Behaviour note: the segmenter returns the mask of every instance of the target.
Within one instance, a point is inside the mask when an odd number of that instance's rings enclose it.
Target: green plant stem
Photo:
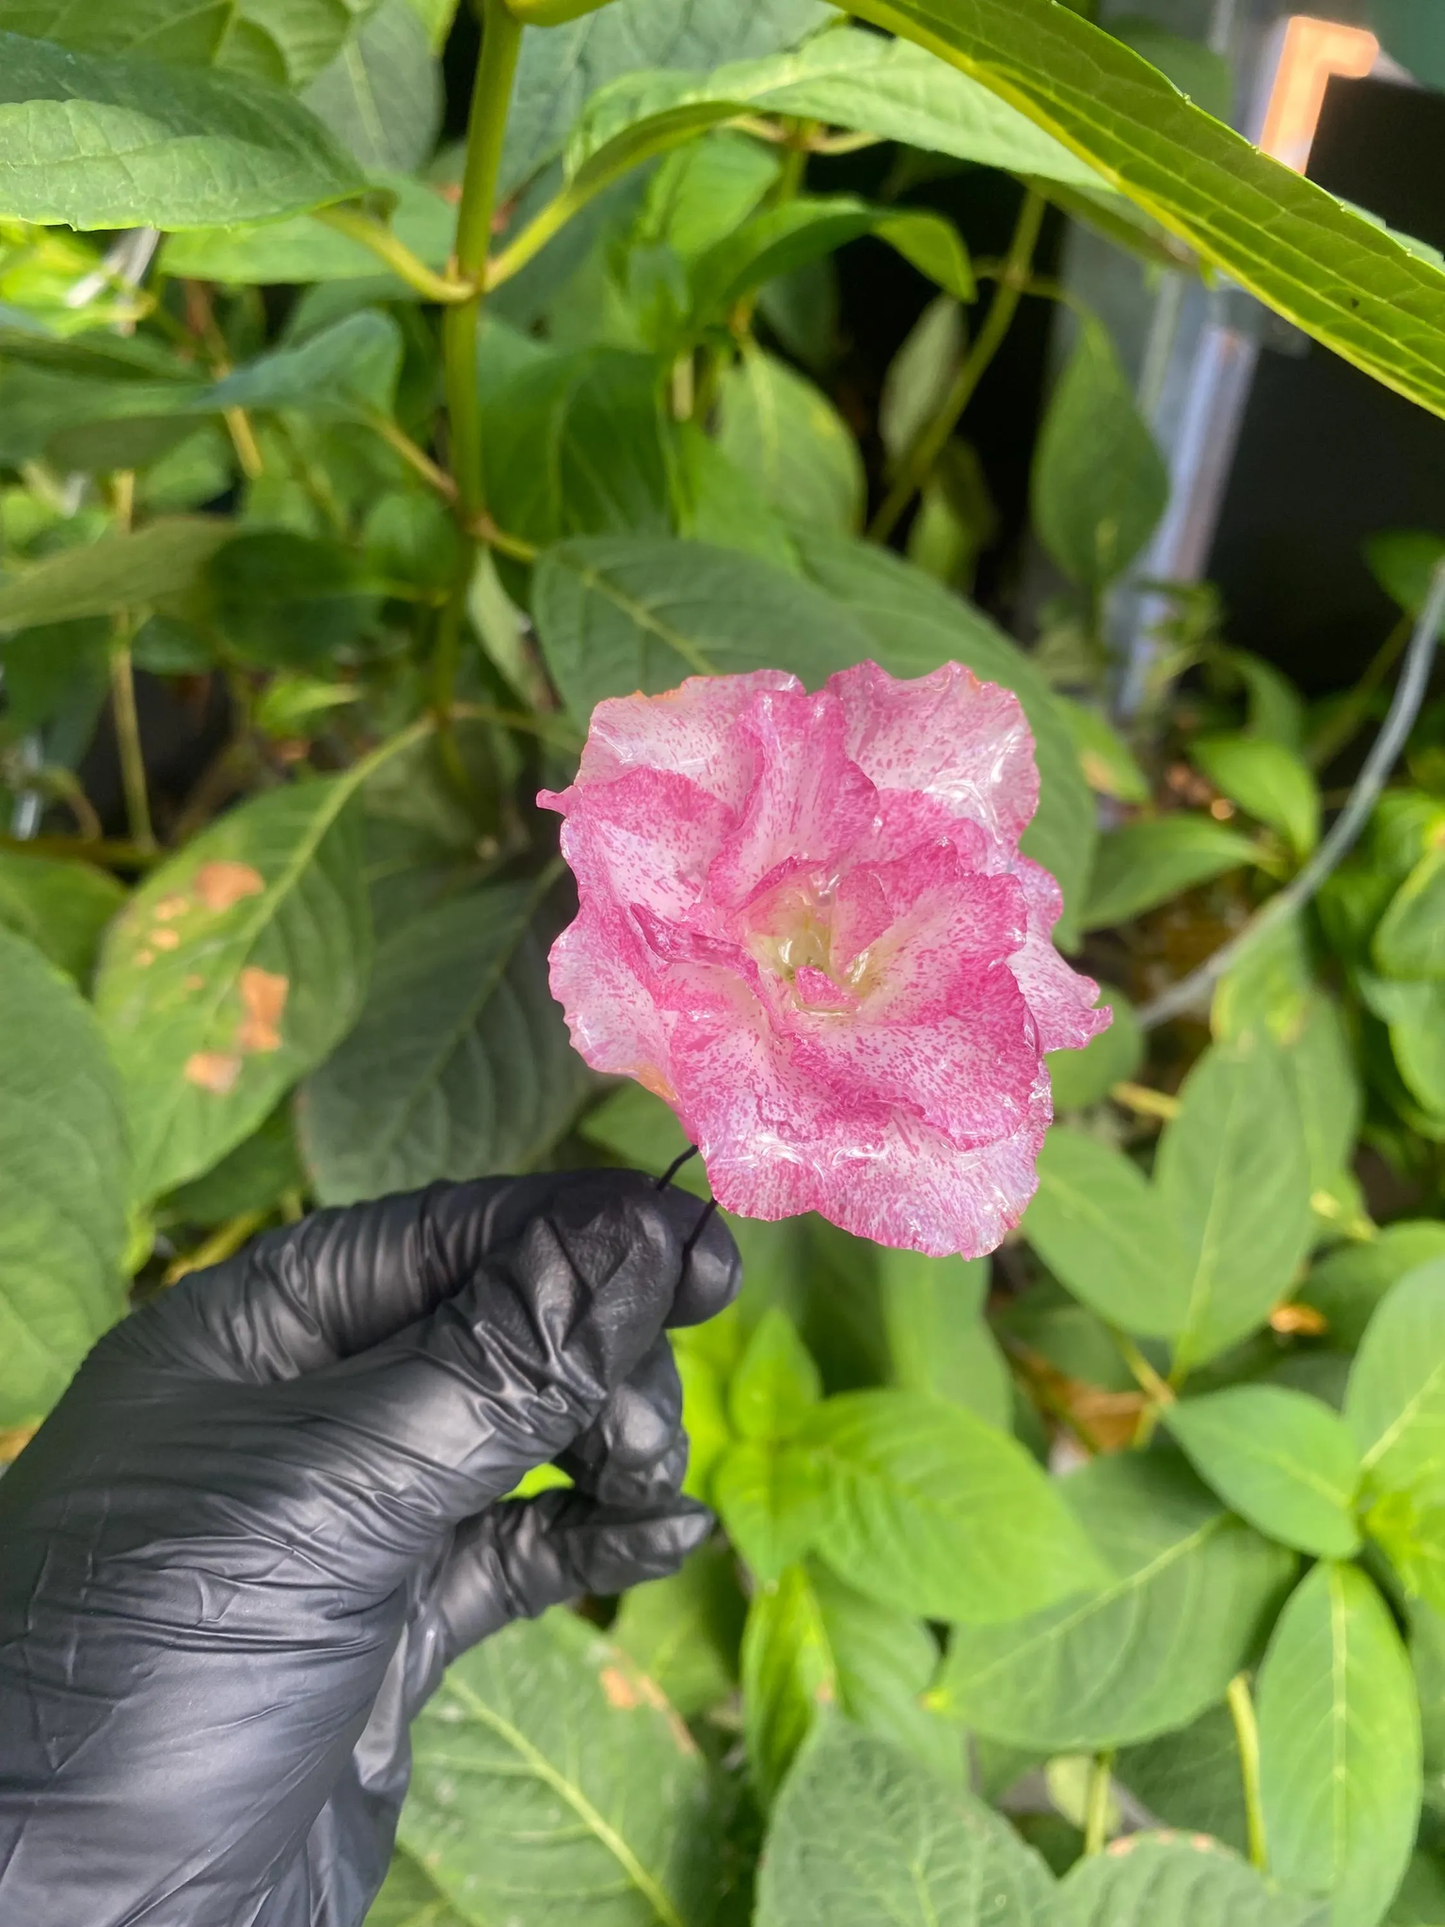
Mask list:
[[[336,206],[317,210],[317,218],[366,248],[392,269],[402,281],[426,299],[447,305],[469,301],[477,291],[470,280],[437,274],[418,257],[383,223],[355,207]]]
[[[919,435],[867,532],[873,540],[886,543],[932,470],[1008,333],[1023,295],[1029,288],[1033,258],[1047,209],[1046,199],[1033,188],[1026,191],[1009,249],[988,314],[936,418]]]
[[[109,839],[96,840],[54,836],[22,838],[3,833],[0,837],[0,851],[66,861],[86,862],[119,869],[145,870],[163,860],[164,853],[157,848],[142,848],[131,842]]]
[[[1261,1796],[1259,1735],[1254,1705],[1247,1676],[1241,1671],[1229,1684],[1227,1699],[1236,1735],[1246,1813],[1249,1858],[1253,1866],[1262,1873],[1268,1872],[1268,1852]]]
[[[466,157],[455,245],[456,276],[474,286],[470,298],[447,308],[442,327],[452,471],[457,487],[458,509],[465,525],[483,512],[485,504],[480,423],[477,353],[490,239],[496,203],[504,134],[523,27],[500,0],[483,0],[483,38],[469,116]]]
[[[221,1262],[234,1254],[263,1223],[268,1215],[267,1209],[263,1208],[239,1214],[218,1228],[198,1246],[174,1262],[164,1274],[164,1284],[170,1287],[191,1273]]]
[[[1358,732],[1366,720],[1371,702],[1409,641],[1414,619],[1406,614],[1394,627],[1334,716],[1323,725],[1308,747],[1308,762],[1317,771],[1324,769]]]
[[[110,653],[110,675],[112,710],[130,837],[137,849],[149,852],[156,848],[150,813],[144,757],[139,728],[128,622],[123,618],[118,622]]]
[[[462,570],[439,614],[432,668],[432,699],[439,753],[446,775],[458,797],[471,806],[476,802],[475,791],[460,750],[455,724],[456,683],[460,665],[461,641],[471,569],[471,552],[468,548]]]
[[[1095,1755],[1091,1765],[1086,1797],[1084,1851],[1087,1856],[1101,1853],[1108,1841],[1108,1822],[1114,1752],[1110,1748]]]

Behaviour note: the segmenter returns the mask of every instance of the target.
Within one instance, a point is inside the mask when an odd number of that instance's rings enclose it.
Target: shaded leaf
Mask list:
[[[786,1313],[776,1305],[767,1310],[751,1334],[728,1386],[729,1411],[734,1430],[743,1439],[775,1443],[794,1435],[822,1392],[819,1371]]]
[[[103,614],[176,596],[188,589],[219,546],[231,536],[235,525],[220,518],[197,517],[160,520],[135,533],[111,533],[79,549],[58,551],[0,583],[0,632]]]
[[[547,874],[530,882],[496,884],[448,901],[410,921],[381,944],[361,1016],[343,1043],[308,1080],[300,1100],[305,1154],[322,1202],[337,1203],[413,1188],[441,1179],[462,1179],[533,1166],[567,1126],[586,1088],[586,1070],[571,1049],[564,1020],[548,989],[545,958],[548,938],[560,919],[547,917],[546,901],[553,879]]]
[[[260,1128],[224,1156],[211,1170],[174,1190],[163,1203],[164,1214],[172,1219],[204,1226],[219,1225],[247,1213],[268,1211],[278,1205],[288,1192],[300,1195],[307,1182],[296,1142],[290,1103],[283,1103],[264,1121]]]
[[[465,1918],[450,1906],[417,1859],[399,1846],[394,1852],[386,1879],[365,1919],[365,1927],[468,1927]]]
[[[1286,1887],[1328,1899],[1330,1927],[1372,1927],[1382,1919],[1409,1863],[1421,1800],[1421,1727],[1409,1661],[1387,1606],[1367,1576],[1354,1566],[1321,1564],[1308,1575],[1287,1604],[1271,1639],[1258,1682],[1262,1807],[1273,1873]]]
[[[718,391],[718,438],[721,449],[771,503],[796,523],[848,533],[860,526],[864,502],[865,478],[855,439],[830,402],[814,384],[759,348],[749,348],[724,375]]]
[[[1185,1724],[1222,1698],[1228,1684],[1253,1649],[1294,1566],[1293,1556],[1229,1516],[1181,1463],[1158,1455],[1099,1458],[1061,1483],[1062,1494],[1114,1571],[1107,1583],[1012,1624],[956,1628],[942,1680],[943,1700],[951,1716],[988,1737],[1049,1752],[1084,1751],[1142,1741]]]
[[[310,336],[300,345],[273,350],[226,376],[203,396],[190,399],[187,406],[219,412],[235,408],[258,410],[296,409],[317,414],[390,413],[403,353],[400,329],[393,316],[368,308]]]
[[[314,283],[355,280],[376,276],[382,264],[367,247],[317,219],[301,215],[288,219],[255,224],[237,223],[203,227],[165,237],[159,257],[160,268],[167,274],[214,280],[233,285],[297,282]],[[439,270],[445,266],[455,230],[455,210],[432,187],[391,173],[379,183],[397,199],[389,222],[395,235],[427,265]],[[387,289],[388,299],[415,299],[404,283],[395,278]]]
[[[50,961],[84,988],[88,984],[103,930],[125,900],[125,890],[113,876],[88,864],[50,859],[17,852],[0,852],[0,925],[31,941]]]
[[[1445,851],[1434,849],[1425,854],[1391,900],[1377,928],[1372,945],[1372,958],[1378,968],[1391,977],[1440,979],[1445,976]]]
[[[1327,1916],[1313,1902],[1273,1893],[1253,1868],[1223,1847],[1197,1833],[1189,1840],[1171,1835],[1134,1834],[1116,1842],[1106,1853],[1082,1859],[1067,1875],[1047,1916],[1048,1927],[1162,1927],[1166,1921],[1170,1927],[1326,1927]]]
[[[1085,1108],[1103,1099],[1116,1083],[1133,1079],[1145,1060],[1145,1041],[1132,1004],[1121,990],[1106,985],[1097,1005],[1112,1010],[1112,1023],[1082,1050],[1062,1049],[1046,1054],[1056,1114]]]
[[[1255,847],[1249,839],[1208,817],[1179,813],[1156,819],[1135,821],[1109,833],[1100,842],[1083,923],[1086,930],[1107,928],[1135,917],[1196,885],[1254,861]]]
[[[1445,1256],[1425,1262],[1395,1283],[1384,1297],[1365,1331],[1350,1377],[1345,1410],[1373,1487],[1385,1491],[1445,1491]]]
[[[1308,856],[1319,840],[1321,807],[1319,788],[1302,758],[1276,742],[1243,733],[1196,738],[1189,751],[1194,761],[1219,791],[1248,814],[1284,835],[1297,858]]]
[[[737,1681],[745,1607],[731,1551],[721,1544],[709,1544],[692,1553],[678,1573],[627,1590],[609,1635],[656,1683],[684,1718],[703,1713],[728,1697]]]
[[[931,1257],[915,1252],[881,1247],[877,1249],[878,1285],[893,1384],[906,1391],[924,1393],[961,1406],[994,1427],[1009,1429],[1015,1394],[1008,1366],[984,1315],[989,1279],[989,1261]]]
[[[0,930],[0,1428],[35,1422],[47,1412],[94,1341],[123,1314],[126,1303],[121,1261],[126,1242],[130,1168],[118,1083],[95,1018],[72,985],[31,945],[7,930]]]
[[[1248,1850],[1248,1830],[1241,1762],[1234,1721],[1226,1704],[1209,1709],[1187,1726],[1119,1752],[1115,1770],[1118,1778],[1159,1821],[1190,1832],[1205,1833],[1241,1854]]]
[[[1359,1345],[1370,1319],[1390,1288],[1407,1274],[1434,1258],[1445,1258],[1445,1224],[1437,1220],[1406,1220],[1387,1226],[1370,1242],[1345,1244],[1329,1252],[1303,1282],[1296,1296],[1326,1317],[1330,1343],[1351,1351]]]
[[[420,167],[432,151],[441,121],[443,102],[440,66],[432,51],[425,24],[411,0],[385,0],[309,84],[303,96],[304,103],[367,174],[408,173]]]
[[[50,43],[0,31],[0,215],[100,230],[147,225],[169,230],[290,215],[361,192],[363,177],[316,120],[286,94],[236,74],[219,75],[130,56],[76,54]]]

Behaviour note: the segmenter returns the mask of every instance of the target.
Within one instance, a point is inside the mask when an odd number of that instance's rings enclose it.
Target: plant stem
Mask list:
[[[1262,1873],[1268,1872],[1268,1853],[1261,1794],[1259,1735],[1254,1705],[1247,1676],[1241,1671],[1229,1684],[1227,1699],[1235,1730],[1246,1811],[1249,1857],[1253,1866]]]
[[[439,755],[448,778],[459,798],[470,805],[476,802],[475,791],[460,751],[455,725],[455,697],[472,557],[468,548],[465,564],[438,616],[432,671],[432,708],[435,717]]]
[[[218,1228],[194,1250],[175,1261],[164,1274],[164,1285],[171,1286],[187,1275],[221,1262],[234,1254],[261,1225],[269,1214],[266,1208],[241,1213]]]
[[[455,500],[456,488],[453,479],[389,417],[379,412],[367,412],[363,419],[416,473],[449,502]]]
[[[26,838],[0,834],[0,851],[70,861],[90,862],[114,868],[145,870],[160,861],[163,854],[154,847],[142,849],[133,843],[114,840],[98,840],[53,836]]]
[[[1087,1856],[1101,1853],[1107,1842],[1112,1769],[1115,1755],[1111,1748],[1095,1755],[1091,1767],[1086,1798],[1084,1851]]]
[[[150,814],[143,749],[140,737],[130,645],[130,627],[125,617],[118,619],[110,654],[110,670],[112,709],[130,837],[139,850],[149,852],[156,848]]]
[[[465,524],[483,511],[485,503],[479,409],[477,350],[491,230],[496,207],[503,140],[522,32],[521,24],[500,0],[483,0],[483,35],[470,110],[465,164],[455,247],[455,274],[474,287],[470,298],[447,308],[442,327],[452,471],[457,485],[458,510]]]
[[[1032,188],[1026,191],[1013,236],[986,319],[951,388],[937,417],[920,433],[868,531],[873,540],[886,543],[936,463],[1008,333],[1024,293],[1028,290],[1033,259],[1047,208],[1045,197]]]
[[[334,206],[317,211],[317,218],[366,248],[392,269],[402,281],[426,299],[443,304],[466,302],[474,296],[475,288],[468,279],[437,274],[409,249],[386,225],[354,207]]]
[[[1138,1012],[1140,1025],[1147,1031],[1193,1008],[1258,938],[1304,908],[1352,848],[1364,828],[1410,734],[1428,688],[1441,626],[1445,623],[1445,562],[1436,567],[1424,606],[1415,626],[1390,710],[1343,810],[1309,861],[1286,887],[1268,901],[1238,935],[1217,950],[1197,969]]]

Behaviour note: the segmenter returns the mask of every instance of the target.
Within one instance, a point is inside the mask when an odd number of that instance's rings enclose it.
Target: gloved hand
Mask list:
[[[0,1483],[0,1922],[45,1927],[358,1927],[384,1875],[409,1767],[407,1725],[453,1656],[500,1626],[588,1590],[606,1592],[671,1571],[708,1530],[709,1514],[677,1494],[686,1458],[679,1389],[663,1327],[711,1317],[736,1291],[739,1261],[728,1232],[690,1196],[632,1172],[485,1180],[318,1214],[185,1281],[103,1338],[35,1439]],[[528,1469],[554,1459],[575,1475],[577,1490],[497,1505]]]

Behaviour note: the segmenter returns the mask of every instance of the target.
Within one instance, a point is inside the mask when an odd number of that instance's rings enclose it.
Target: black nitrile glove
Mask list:
[[[357,1927],[383,1879],[409,1770],[407,1725],[456,1653],[510,1621],[586,1591],[608,1592],[671,1571],[708,1530],[709,1514],[677,1493],[685,1461],[678,1385],[663,1327],[711,1317],[736,1291],[738,1260],[728,1232],[690,1196],[636,1174],[610,1171],[461,1184],[315,1216],[184,1282],[108,1334],[0,1487],[0,1924],[38,1927]],[[528,1469],[558,1458],[578,1488],[496,1505]]]

